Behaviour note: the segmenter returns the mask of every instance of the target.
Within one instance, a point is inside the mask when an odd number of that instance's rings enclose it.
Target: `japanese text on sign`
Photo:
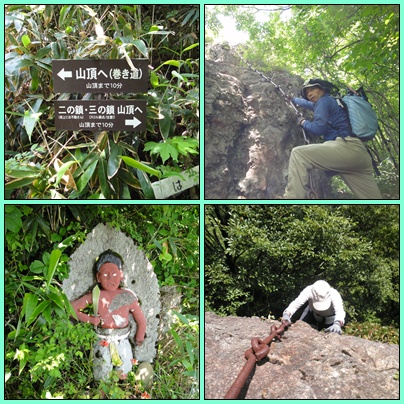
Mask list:
[[[88,92],[106,92],[110,93],[129,92],[143,92],[147,91],[148,85],[148,61],[145,59],[131,59],[133,68],[129,65],[125,59],[107,60],[53,60],[52,64],[54,87],[55,92],[66,92],[70,93],[75,92],[81,93]]]
[[[146,101],[140,100],[84,100],[76,101],[70,100],[68,101],[55,101],[55,107],[56,129],[61,130],[65,129],[70,130],[89,130],[96,131],[105,129],[110,130],[115,130],[138,131],[145,130],[146,124]]]
[[[160,180],[152,183],[152,186],[156,199],[165,199],[172,195],[174,195],[199,184],[199,165],[189,170],[181,172],[178,176],[171,177]]]

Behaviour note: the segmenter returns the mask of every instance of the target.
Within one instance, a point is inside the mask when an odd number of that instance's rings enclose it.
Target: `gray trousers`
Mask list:
[[[321,144],[313,144],[295,147],[291,153],[289,164],[288,182],[284,196],[285,199],[307,199],[307,195],[309,191],[309,170],[316,169],[337,171],[353,193],[356,199],[381,199],[382,197],[373,176],[373,170],[371,158],[368,153],[364,144],[360,139],[353,137],[347,137],[343,139],[339,137],[332,141],[327,141]]]
[[[307,306],[301,315],[299,320],[306,322],[312,326],[312,327],[317,329],[320,330],[327,327],[332,325],[334,322],[335,318],[335,314],[331,316],[327,317],[323,317],[318,315],[311,310],[310,309],[309,305],[307,305]]]

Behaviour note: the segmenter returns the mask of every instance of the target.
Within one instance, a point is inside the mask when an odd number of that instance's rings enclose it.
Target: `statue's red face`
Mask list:
[[[101,267],[97,274],[97,280],[101,285],[104,290],[113,291],[118,289],[121,281],[123,278],[123,273],[115,264],[111,263],[104,263]]]

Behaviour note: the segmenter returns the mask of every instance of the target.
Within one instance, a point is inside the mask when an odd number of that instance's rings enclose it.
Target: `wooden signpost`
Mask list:
[[[148,86],[148,59],[131,59],[133,67],[129,65],[126,59],[106,60],[91,60],[52,60],[52,66],[54,91],[58,93],[138,93],[147,92]]]
[[[147,92],[148,86],[148,59],[131,59],[131,66],[126,59],[106,60],[89,60],[52,60],[52,67],[55,92],[66,93],[99,93],[103,94],[116,93],[132,93]],[[106,130],[113,131],[141,131],[146,129],[146,100],[110,100],[55,100],[55,122],[56,130],[75,130],[98,131]]]
[[[89,93],[107,94],[114,93],[142,93],[148,91],[148,59],[131,59],[131,65],[126,59],[110,60],[94,60],[52,60],[54,91],[60,93],[78,93],[82,94]],[[55,100],[55,122],[56,130],[89,131],[141,131],[146,130],[146,100],[135,100],[105,99],[103,100]],[[177,176],[164,179],[153,183],[152,186],[156,199],[164,199],[199,184],[199,166],[188,171],[184,171]]]
[[[146,101],[140,100],[68,100],[64,101],[55,101],[55,121],[57,130],[75,130],[98,131],[141,131],[146,129]]]

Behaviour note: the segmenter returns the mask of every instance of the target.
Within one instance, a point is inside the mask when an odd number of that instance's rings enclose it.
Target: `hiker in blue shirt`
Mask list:
[[[309,172],[313,169],[337,171],[353,193],[356,199],[382,199],[381,195],[373,176],[372,160],[363,142],[352,134],[348,116],[345,110],[339,106],[336,100],[329,95],[329,90],[322,84],[322,80],[316,79],[310,79],[304,83],[301,93],[304,99],[300,98],[291,98],[295,104],[314,111],[314,120],[310,121],[302,117],[298,118],[297,124],[302,127],[309,134],[315,136],[323,136],[325,142],[320,144],[313,144],[295,147],[291,153],[289,164],[288,183],[284,195],[284,199],[307,199],[310,191],[310,184]]]

